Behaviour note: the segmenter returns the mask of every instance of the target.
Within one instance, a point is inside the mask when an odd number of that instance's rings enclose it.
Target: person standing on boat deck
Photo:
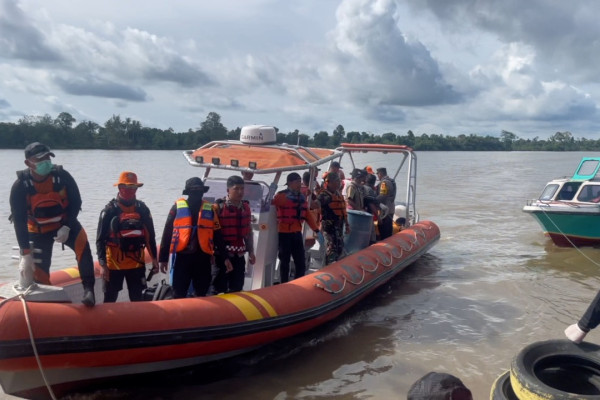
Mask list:
[[[59,165],[53,165],[49,157],[56,157],[45,144],[34,142],[25,147],[25,163],[28,168],[17,172],[17,179],[12,186],[10,196],[11,217],[14,227],[21,254],[19,268],[21,272],[35,269],[34,280],[39,283],[50,284],[49,275],[53,246],[55,242],[65,245],[74,250],[84,290],[82,303],[88,307],[95,306],[94,286],[95,282],[93,259],[87,235],[77,218],[81,207],[82,201],[78,187],[72,176]],[[30,246],[31,241],[33,248],[40,251],[39,262],[34,261]]]
[[[104,284],[104,303],[116,302],[119,292],[123,287],[123,280],[126,280],[130,301],[142,301],[142,290],[146,287],[145,264],[145,249],[147,248],[151,258],[153,267],[151,272],[158,273],[159,269],[154,225],[150,211],[146,204],[136,198],[136,190],[144,184],[138,182],[137,174],[126,171],[121,173],[118,182],[114,184],[118,189],[118,194],[105,207],[100,214],[97,232],[96,245],[98,260],[101,267]],[[166,266],[161,272],[166,273]]]
[[[280,273],[281,284],[289,281],[289,272],[290,258],[293,257],[295,268],[295,279],[304,276],[306,267],[305,262],[304,242],[302,232],[302,223],[306,220],[310,227],[315,233],[319,233],[319,226],[312,213],[308,212],[306,197],[301,192],[301,178],[298,173],[292,172],[287,177],[286,181],[287,189],[278,192],[274,197],[272,203],[277,209],[279,247]]]
[[[311,172],[307,171],[303,173],[301,186],[300,191],[305,197],[307,200],[307,202],[310,197],[310,209],[315,217],[315,221],[320,221],[319,213],[320,205],[317,199],[317,194],[320,190],[320,185],[313,179],[313,187],[311,191],[310,178],[310,173]]]
[[[323,175],[323,183],[326,176],[329,172],[335,172],[340,177],[341,183],[340,192],[344,187],[344,185],[345,175],[342,169],[343,169],[338,161],[332,161],[330,165],[328,171],[326,171]]]
[[[312,186],[311,190],[311,181],[310,179],[311,171],[305,171],[302,176],[301,192],[308,198],[308,194],[311,193],[313,194],[313,199],[317,192],[320,191],[321,187],[316,179],[316,174],[318,174],[318,168],[315,172],[315,177],[313,177]]]
[[[347,205],[348,209],[360,211],[364,211],[364,192],[363,187],[367,175],[366,171],[359,169],[354,169],[351,174],[352,180],[348,185],[346,189],[346,197]]]
[[[208,190],[201,179],[197,177],[192,177],[186,181],[185,188],[182,193],[189,198],[179,198],[169,211],[163,232],[159,254],[159,264],[161,269],[166,269],[170,254],[171,258],[172,282],[175,298],[186,298],[191,283],[193,283],[195,296],[205,296],[210,286],[212,278],[211,270],[212,260],[215,250],[224,250],[225,246],[218,217],[215,206],[210,202],[203,200],[203,196]],[[233,270],[230,260],[226,258],[225,263],[228,272]]]
[[[345,201],[339,190],[341,185],[341,181],[338,174],[330,171],[325,178],[324,186],[319,192],[317,196],[317,200],[321,206],[322,217],[321,222],[321,227],[326,244],[326,266],[340,259],[343,253],[344,247],[343,235],[345,225],[345,234],[350,233]]]
[[[245,253],[248,252],[248,263],[255,264],[253,236],[251,225],[251,213],[249,202],[243,199],[244,195],[244,179],[238,176],[230,176],[227,180],[227,197],[217,200],[218,215],[225,244],[225,254],[218,253],[215,257],[218,270],[213,283],[217,293],[230,292],[237,292],[243,290],[246,264]],[[228,258],[234,270],[228,272],[225,262]]]
[[[393,214],[391,210],[395,210],[396,184],[394,180],[388,176],[386,168],[383,167],[376,170],[378,178],[380,182],[377,186],[377,199],[390,210],[387,215],[379,220],[378,227],[381,241],[391,236],[393,232]]]
[[[368,172],[363,186],[364,196],[364,204],[365,210],[373,215],[373,221],[376,222],[379,220],[379,210],[381,205],[377,198],[375,186],[376,180],[377,179],[375,175],[369,173]],[[377,238],[377,226],[373,222],[371,233],[370,243],[376,242]],[[372,168],[368,166],[367,168]]]

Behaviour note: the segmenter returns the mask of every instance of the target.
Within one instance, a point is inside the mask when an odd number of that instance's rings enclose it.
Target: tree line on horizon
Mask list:
[[[110,149],[165,150],[195,149],[213,140],[239,139],[241,126],[229,131],[221,122],[221,115],[211,111],[197,129],[190,129],[186,132],[176,132],[171,128],[166,130],[145,127],[138,121],[114,115],[101,126],[93,121],[78,121],[68,112],[61,112],[55,119],[47,114],[40,116],[25,116],[16,123],[0,122],[0,149],[22,149],[28,144],[35,141],[43,142],[52,148],[69,149]],[[286,133],[277,131],[277,143],[298,144],[309,147],[332,148],[338,147],[342,143],[366,143],[406,145],[418,151],[600,151],[600,140],[587,139],[583,138],[575,139],[570,131],[557,132],[548,139],[524,139],[511,132],[502,130],[498,137],[488,135],[482,136],[474,134],[454,136],[424,133],[417,136],[410,129],[404,136],[389,132],[378,135],[372,133],[354,131],[346,132],[342,125],[338,125],[330,135],[327,131],[319,131],[310,136],[296,130]]]

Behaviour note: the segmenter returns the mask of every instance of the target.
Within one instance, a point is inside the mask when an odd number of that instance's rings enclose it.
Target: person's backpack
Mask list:
[[[161,282],[154,285],[143,290],[142,297],[144,301],[151,301],[168,300],[174,298],[174,291],[172,286],[166,283],[164,279]]]

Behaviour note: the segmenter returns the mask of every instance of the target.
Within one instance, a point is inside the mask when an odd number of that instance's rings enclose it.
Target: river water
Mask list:
[[[210,367],[144,376],[95,388],[70,397],[76,399],[326,399],[403,399],[412,383],[429,371],[449,372],[460,377],[478,399],[487,399],[494,379],[510,367],[511,360],[522,347],[535,341],[562,338],[564,328],[578,319],[600,287],[598,268],[600,249],[557,249],[545,238],[536,222],[521,210],[526,200],[538,196],[547,181],[554,177],[572,174],[582,156],[600,156],[592,153],[509,152],[420,152],[418,157],[417,207],[422,220],[433,220],[441,228],[441,240],[431,251],[362,303],[332,323],[304,335]],[[186,179],[203,171],[189,166],[180,151],[100,151],[58,150],[54,161],[64,166],[77,180],[83,199],[83,209],[79,217],[93,244],[99,211],[117,193],[113,185],[122,170],[133,170],[145,184],[138,192],[138,198],[146,202],[152,211],[159,239],[169,207],[180,194]],[[23,167],[23,151],[0,150],[0,197],[6,204],[0,211],[0,280],[15,280],[18,262],[10,257],[16,254],[13,226],[7,222],[9,190],[15,178],[14,171]],[[74,254],[68,249],[63,252],[57,244],[52,268],[73,266]],[[356,160],[374,167],[383,166],[383,160],[363,157]],[[594,332],[587,336],[589,341],[599,343],[600,337]],[[14,398],[0,393],[0,399]]]

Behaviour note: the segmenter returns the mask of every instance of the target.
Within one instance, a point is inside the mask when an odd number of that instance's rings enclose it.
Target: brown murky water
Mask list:
[[[487,399],[493,382],[510,364],[512,358],[524,346],[536,341],[563,337],[563,329],[578,318],[600,287],[599,271],[600,249],[559,249],[547,242],[534,219],[521,211],[526,199],[536,197],[549,179],[571,174],[582,156],[600,155],[589,153],[560,153],[418,152],[417,206],[422,220],[432,220],[440,226],[443,238],[429,253],[359,305],[334,322],[300,337],[272,345],[247,355],[206,367],[139,377],[100,387],[72,397],[78,399],[126,398],[180,399],[404,399],[409,386],[421,376],[432,370],[452,373],[460,377],[472,391],[475,399]],[[185,179],[201,171],[188,167],[180,152],[57,151],[56,162],[64,165],[78,181],[84,202],[81,220],[93,242],[99,211],[114,194],[113,183],[121,170],[130,169],[137,172],[145,185],[137,194],[149,205],[160,233],[170,205],[180,194]],[[0,279],[15,278],[17,261],[10,258],[15,240],[12,226],[7,222],[9,211],[7,206],[0,212]],[[0,179],[0,197],[7,203],[9,190],[15,176],[10,172],[22,167],[22,151],[0,151],[0,164],[5,172]],[[57,247],[53,266],[57,268],[74,264],[73,254]],[[363,158],[356,161],[366,165],[383,166],[376,160]],[[600,335],[594,331],[587,337],[590,342],[600,342]]]

